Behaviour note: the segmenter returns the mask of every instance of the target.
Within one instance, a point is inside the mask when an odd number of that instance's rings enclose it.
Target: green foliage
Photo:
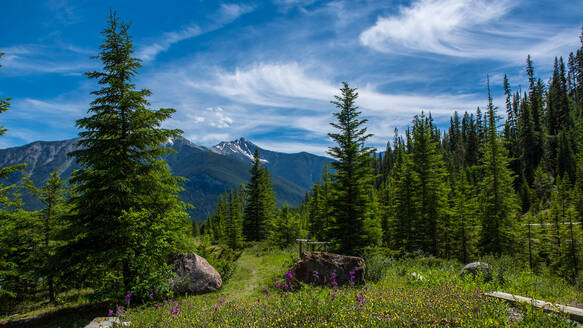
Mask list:
[[[361,113],[355,103],[358,96],[356,89],[351,88],[344,81],[340,96],[335,96],[336,100],[331,102],[340,110],[334,115],[339,123],[329,123],[339,132],[327,134],[338,144],[328,150],[328,154],[338,160],[332,163],[332,167],[335,171],[332,175],[331,191],[332,195],[331,204],[332,221],[329,228],[331,238],[337,250],[345,254],[357,254],[366,246],[380,242],[376,236],[380,236],[380,221],[373,216],[370,198],[373,180],[372,171],[370,165],[372,149],[363,145],[371,135],[363,125],[367,120],[358,118]]]
[[[246,193],[247,197],[244,212],[243,231],[245,239],[249,241],[258,241],[266,239],[268,234],[268,225],[275,213],[275,197],[269,171],[261,165],[261,157],[257,148],[254,155],[253,165],[250,171],[251,174],[250,181],[247,185]]]
[[[60,250],[60,257],[68,261],[67,272],[83,274],[80,278],[107,295],[120,295],[126,293],[145,280],[162,279],[149,276],[146,271],[157,277],[162,277],[159,273],[165,269],[164,263],[169,256],[177,251],[179,235],[187,233],[185,205],[178,197],[181,179],[172,175],[163,157],[170,149],[160,146],[170,138],[178,137],[181,131],[159,128],[163,121],[171,117],[173,109],[149,110],[146,98],[151,92],[145,89],[137,90],[132,82],[141,66],[139,59],[133,58],[133,47],[128,24],[121,24],[113,12],[103,33],[105,37],[97,57],[103,64],[103,70],[86,73],[90,79],[96,79],[102,88],[92,93],[95,97],[89,110],[90,116],[77,120],[77,127],[81,129],[79,144],[81,148],[71,154],[83,168],[75,172],[71,180],[75,187],[76,196],[72,198],[75,214],[70,216],[69,243]]]
[[[299,215],[289,208],[289,207],[286,203],[283,208],[274,217],[270,225],[269,240],[275,246],[282,248],[295,244],[295,240],[300,237],[299,220]]]
[[[481,168],[485,175],[479,186],[480,190],[479,199],[481,210],[481,221],[482,229],[480,239],[480,247],[483,254],[500,254],[510,252],[514,249],[512,244],[513,238],[512,234],[515,229],[515,219],[517,207],[517,199],[513,187],[514,176],[509,168],[509,160],[507,156],[507,149],[503,146],[501,137],[498,132],[497,127],[498,117],[496,113],[496,108],[493,104],[488,83],[488,103],[486,141],[482,149]]]

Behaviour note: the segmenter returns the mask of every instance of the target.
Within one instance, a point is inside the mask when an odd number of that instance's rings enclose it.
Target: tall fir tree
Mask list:
[[[70,153],[83,168],[75,172],[71,180],[77,195],[72,200],[76,214],[71,217],[71,242],[64,251],[64,257],[87,268],[87,274],[96,278],[91,280],[99,290],[119,294],[130,291],[149,269],[151,276],[165,270],[166,256],[175,251],[182,234],[186,233],[186,205],[179,200],[178,193],[181,189],[181,178],[172,175],[163,156],[171,150],[161,146],[170,138],[178,137],[182,131],[159,128],[163,121],[171,117],[175,110],[166,108],[157,110],[149,110],[146,98],[152,93],[145,89],[137,90],[132,82],[141,66],[140,60],[133,57],[133,46],[128,24],[120,23],[119,18],[112,12],[103,33],[105,37],[97,57],[103,63],[103,70],[88,72],[86,76],[97,81],[102,88],[91,93],[95,96],[88,111],[91,115],[78,120],[76,124],[80,131],[79,150]],[[147,265],[152,266],[147,269],[142,266]]]
[[[37,188],[30,179],[26,178],[27,188],[40,200],[44,207],[40,211],[39,215],[41,220],[41,231],[42,247],[41,251],[44,261],[41,272],[44,278],[46,278],[49,298],[50,303],[56,304],[55,273],[58,269],[54,261],[55,250],[58,243],[56,240],[57,236],[64,227],[65,216],[68,211],[66,204],[68,197],[68,192],[64,182],[59,175],[58,169],[50,174],[49,178],[41,188]]]
[[[440,243],[446,228],[445,222],[447,217],[444,212],[446,205],[446,198],[448,193],[445,182],[446,178],[445,166],[442,156],[439,152],[439,143],[432,136],[432,128],[430,120],[422,113],[421,116],[416,116],[413,122],[413,148],[412,154],[413,169],[416,174],[416,178],[414,186],[415,190],[415,199],[420,217],[418,223],[420,226],[416,235],[420,242],[422,250],[437,257],[441,248]]]
[[[496,108],[493,104],[488,80],[488,106],[485,143],[482,149],[482,156],[481,165],[484,173],[484,177],[480,184],[479,204],[482,209],[480,214],[482,227],[480,239],[480,249],[483,254],[500,254],[510,252],[512,248],[512,232],[514,231],[517,201],[513,188],[513,176],[509,166],[509,160],[507,156],[507,150],[503,145],[498,130],[497,123],[499,119],[496,112]]]
[[[251,241],[257,241],[266,239],[268,235],[268,226],[275,213],[275,197],[270,177],[269,171],[261,165],[260,152],[256,149],[254,154],[253,165],[250,171],[251,174],[250,181],[247,185],[247,204],[245,208],[243,228],[243,232],[246,240]]]
[[[336,171],[332,174],[332,195],[331,204],[333,221],[329,229],[331,237],[336,249],[345,254],[357,254],[365,247],[379,241],[372,239],[376,229],[380,229],[380,225],[375,224],[371,211],[370,191],[373,181],[372,169],[370,163],[373,150],[365,145],[366,140],[371,136],[364,125],[368,120],[359,118],[360,114],[355,102],[358,97],[356,89],[349,87],[348,83],[343,82],[343,86],[340,90],[341,94],[334,96],[336,100],[331,102],[338,108],[339,112],[333,113],[338,121],[329,124],[339,132],[328,133],[329,136],[337,145],[328,149],[328,154],[337,160],[331,164],[332,169]]]

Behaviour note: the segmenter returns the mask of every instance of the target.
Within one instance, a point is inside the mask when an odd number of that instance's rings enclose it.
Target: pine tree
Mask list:
[[[328,134],[337,145],[328,149],[328,154],[338,160],[330,165],[335,171],[332,177],[332,197],[331,202],[333,222],[329,229],[334,243],[337,250],[346,254],[357,254],[366,246],[370,244],[371,231],[366,230],[368,226],[375,226],[368,223],[371,219],[371,208],[369,196],[373,181],[372,171],[370,164],[372,149],[363,145],[371,135],[367,133],[367,129],[363,126],[368,120],[359,118],[360,113],[355,103],[358,96],[356,89],[350,88],[348,84],[344,81],[340,96],[335,96],[336,100],[331,102],[340,110],[334,114],[338,123],[330,123],[338,132]]]
[[[488,81],[488,106],[485,143],[482,149],[482,156],[481,165],[485,176],[479,186],[480,190],[479,201],[482,209],[481,216],[482,229],[480,239],[480,249],[483,254],[499,254],[511,251],[513,238],[511,234],[513,230],[516,205],[516,199],[512,185],[514,178],[509,167],[509,162],[506,149],[503,145],[497,130],[498,119],[492,100]]]
[[[15,203],[11,202],[8,194],[15,186],[4,186],[0,181],[0,207],[15,205]],[[0,169],[0,180],[6,178],[16,171],[22,170],[25,166],[25,164],[21,164],[17,165],[6,167]],[[0,98],[0,114],[8,110],[10,106],[11,98]],[[7,130],[0,124],[0,136],[4,135]],[[0,52],[0,60],[5,53]]]
[[[228,206],[228,211],[226,227],[226,234],[227,244],[230,248],[235,249],[241,248],[243,240],[242,231],[242,222],[241,201],[239,197],[239,193],[236,188],[235,191],[231,190],[229,191]]]
[[[201,235],[201,226],[196,219],[193,219],[192,222],[192,236],[196,238],[197,237]]]
[[[453,250],[454,256],[463,263],[468,263],[470,259],[475,252],[476,229],[472,228],[477,224],[476,219],[477,212],[475,192],[473,186],[469,184],[467,176],[469,175],[469,169],[460,172],[459,176],[452,186],[452,216]]]
[[[74,238],[64,252],[64,257],[87,268],[90,276],[104,278],[92,280],[100,290],[115,293],[129,292],[139,279],[146,279],[142,273],[147,270],[152,275],[158,275],[157,270],[165,270],[166,257],[176,250],[178,237],[186,232],[186,205],[178,199],[182,179],[171,175],[167,163],[162,158],[170,149],[160,146],[170,138],[178,137],[181,131],[160,128],[161,123],[174,113],[174,109],[149,110],[146,98],[151,94],[148,89],[137,90],[132,82],[141,66],[140,60],[132,57],[133,47],[128,24],[120,23],[115,13],[111,13],[103,33],[105,37],[97,57],[103,64],[103,70],[86,73],[89,78],[96,79],[102,88],[92,93],[95,97],[89,110],[90,116],[78,120],[76,125],[81,131],[79,145],[80,149],[71,153],[82,168],[75,172],[71,180],[77,194],[72,200],[76,214],[71,217],[71,234]]]
[[[422,232],[417,230],[420,228],[418,209],[415,203],[415,181],[417,181],[416,173],[413,169],[410,157],[406,152],[403,143],[398,143],[395,150],[396,158],[395,165],[391,173],[391,184],[387,185],[388,192],[391,196],[391,202],[389,206],[389,234],[390,242],[389,246],[394,249],[406,250],[411,252],[422,247],[416,236]]]
[[[293,212],[286,203],[276,216],[275,215],[270,225],[269,234],[269,240],[272,244],[282,248],[292,245],[299,236],[300,231],[298,221],[299,219],[298,214]]]
[[[260,155],[257,148],[254,154],[253,166],[250,170],[251,175],[249,184],[247,184],[247,204],[245,208],[243,231],[246,240],[251,241],[257,241],[267,239],[268,230],[268,226],[275,212],[275,198],[269,172],[266,168],[262,167]]]
[[[54,170],[50,175],[44,186],[40,189],[34,186],[31,180],[26,177],[27,188],[34,193],[45,207],[40,212],[40,216],[42,223],[41,237],[43,245],[41,252],[44,260],[42,271],[47,280],[49,299],[51,303],[56,304],[55,277],[55,272],[57,269],[54,264],[49,261],[54,259],[56,237],[63,228],[64,218],[67,212],[65,205],[68,196],[68,192],[65,186],[65,182],[60,178],[58,170]]]
[[[438,150],[439,143],[432,136],[432,128],[429,120],[422,112],[421,116],[416,116],[413,123],[413,148],[412,155],[413,169],[416,174],[416,180],[414,185],[415,191],[415,199],[418,209],[420,227],[416,236],[421,242],[422,250],[435,256],[439,255],[440,247],[440,240],[443,235],[446,217],[444,213],[446,202],[447,191],[445,182],[446,178],[445,165],[442,157]]]

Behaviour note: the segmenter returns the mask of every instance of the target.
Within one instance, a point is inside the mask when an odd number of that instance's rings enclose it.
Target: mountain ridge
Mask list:
[[[319,178],[325,164],[333,161],[328,158],[304,152],[296,153],[284,153],[263,149],[245,138],[241,138],[231,141],[224,141],[212,147],[200,146],[182,137],[167,140],[164,146],[175,150],[165,156],[174,175],[185,177],[184,190],[180,194],[183,201],[193,204],[195,208],[189,211],[192,218],[201,221],[215,209],[218,196],[230,188],[238,187],[247,182],[250,176],[249,171],[253,159],[248,156],[258,148],[262,158],[262,164],[270,170],[275,191],[280,205],[287,202],[291,205],[297,205],[305,198],[305,194]],[[36,141],[22,146],[0,149],[0,168],[16,164],[26,163],[27,167],[23,171],[12,175],[5,182],[9,184],[18,182],[24,173],[28,174],[36,185],[42,185],[53,170],[58,169],[62,178],[68,181],[73,171],[80,168],[80,164],[66,154],[76,149],[78,138],[58,141]],[[42,204],[31,195],[23,191],[23,199],[26,208],[32,210],[41,208]],[[218,146],[222,145],[223,152]]]

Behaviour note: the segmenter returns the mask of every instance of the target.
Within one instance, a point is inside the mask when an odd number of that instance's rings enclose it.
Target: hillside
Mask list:
[[[167,156],[168,163],[173,173],[186,178],[181,196],[183,201],[193,204],[195,208],[190,211],[191,216],[199,221],[204,220],[208,214],[214,211],[217,201],[217,197],[227,189],[246,183],[249,178],[250,160],[241,152],[232,151],[223,153],[217,150],[219,146],[211,147],[199,146],[183,138],[171,140],[166,146],[176,151]],[[258,148],[265,159],[263,164],[269,168],[277,198],[280,205],[286,202],[292,205],[297,205],[304,199],[306,191],[317,181],[325,163],[331,162],[329,158],[306,153],[288,154]],[[58,169],[62,178],[68,180],[73,171],[79,168],[78,164],[66,154],[76,149],[76,139],[49,142],[39,141],[23,146],[0,150],[0,168],[25,162],[27,166],[24,172],[29,175],[35,184],[40,185],[46,180],[51,172]],[[244,143],[246,149],[254,152],[257,146],[242,138],[231,142],[223,142],[219,144],[232,149],[236,145]],[[40,202],[25,192],[23,198],[27,209],[40,209]],[[7,179],[7,184],[16,183],[21,178],[22,174],[15,174]]]

